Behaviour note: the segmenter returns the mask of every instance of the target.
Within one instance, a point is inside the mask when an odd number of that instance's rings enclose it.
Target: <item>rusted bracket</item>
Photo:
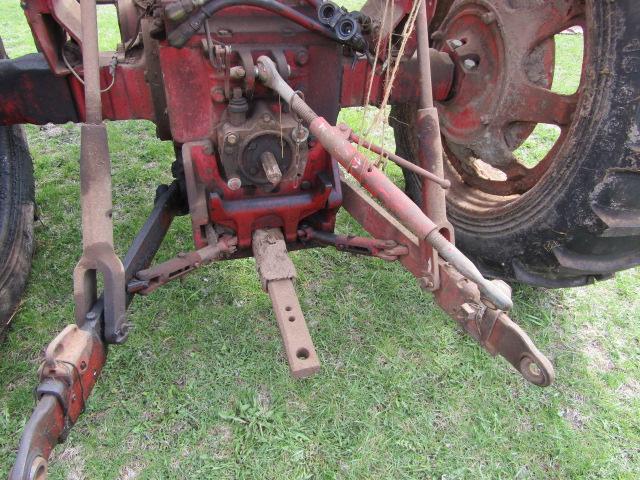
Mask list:
[[[272,301],[277,322],[282,338],[284,347],[291,373],[295,378],[304,378],[312,375],[319,371],[320,364],[295,291],[293,281],[296,276],[295,268],[287,253],[286,246],[282,232],[278,229],[271,229],[265,230],[259,229],[254,232],[252,244],[258,272],[263,289],[268,293]]]
[[[477,285],[465,277],[450,264],[440,258],[436,266],[441,280],[440,288],[435,289],[434,294],[439,305],[488,351],[493,355],[501,355],[508,361],[531,383],[541,386],[548,386],[554,379],[554,370],[552,364],[535,346],[526,333],[511,320],[505,312],[495,308],[491,303],[482,296]],[[423,279],[430,269],[427,264],[431,257],[424,257],[418,238],[373,200],[359,187],[343,179],[342,188],[344,199],[343,206],[366,231],[372,235],[391,239],[409,248],[409,254],[398,259],[403,266],[419,279]],[[506,293],[506,283],[493,281],[494,287],[502,289]]]
[[[126,289],[130,293],[137,293],[143,295],[149,294],[161,286],[215,260],[217,260],[231,254],[235,251],[238,238],[226,235],[218,239],[217,243],[212,244],[193,252],[179,254],[174,258],[144,270],[140,270],[128,284]]]
[[[322,244],[335,247],[337,250],[360,255],[373,256],[388,261],[396,261],[400,256],[406,255],[410,252],[407,247],[399,244],[393,240],[386,240],[348,235],[340,235],[316,230],[311,227],[305,226],[298,231],[299,238],[304,242],[311,241],[315,241]]]

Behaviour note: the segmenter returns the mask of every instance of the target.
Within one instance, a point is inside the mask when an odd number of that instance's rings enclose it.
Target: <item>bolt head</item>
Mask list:
[[[237,143],[238,139],[237,135],[232,133],[229,133],[226,138],[226,142],[231,145],[235,145]]]
[[[268,123],[270,123],[272,120],[272,118],[270,114],[268,113],[264,113],[262,116],[262,118],[263,122]]]
[[[239,189],[242,185],[240,178],[236,177],[232,177],[228,180],[227,184],[228,188],[235,191]]]
[[[225,96],[224,89],[220,87],[214,87],[211,91],[211,96],[213,101],[217,103],[221,103],[225,102]]]
[[[463,61],[463,65],[466,69],[471,70],[475,69],[476,68],[478,64],[472,59],[466,59]]]
[[[450,41],[450,45],[455,49],[456,49],[462,46],[463,44],[464,43],[460,40],[458,39],[454,39]]]

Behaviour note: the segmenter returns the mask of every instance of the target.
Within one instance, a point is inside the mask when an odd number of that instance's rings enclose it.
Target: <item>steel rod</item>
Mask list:
[[[415,173],[420,176],[438,184],[444,189],[448,189],[451,184],[449,180],[439,177],[411,162],[381,147],[361,138],[351,131],[350,135],[350,139],[352,142],[362,146],[375,153],[381,155],[402,167]]]

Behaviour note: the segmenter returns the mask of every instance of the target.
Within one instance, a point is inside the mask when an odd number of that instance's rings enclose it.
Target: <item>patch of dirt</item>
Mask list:
[[[640,382],[633,379],[617,388],[616,392],[621,400],[635,400],[640,398]]]
[[[572,408],[568,408],[561,410],[560,415],[571,424],[573,428],[579,430],[583,429],[586,423],[587,419],[583,414],[576,409]]]
[[[578,408],[586,403],[585,398],[579,395],[571,395],[571,406],[568,406],[560,411],[560,415],[571,424],[574,429],[579,430],[583,429],[590,417],[585,416]]]
[[[144,464],[137,462],[133,463],[122,467],[119,473],[118,480],[132,480],[136,479],[144,468]]]
[[[83,453],[81,447],[69,445],[57,455],[53,454],[50,463],[57,462],[66,466],[67,474],[67,480],[85,480],[89,477],[85,476],[84,470],[85,466]]]
[[[44,136],[49,137],[58,137],[64,134],[64,129],[61,127],[51,123],[48,123],[48,124],[41,126],[40,129]]]
[[[599,372],[608,372],[614,369],[615,365],[610,357],[608,352],[602,345],[599,339],[604,337],[604,333],[596,327],[592,325],[588,325],[581,331],[581,337],[586,341],[585,345],[582,349],[582,351],[589,360],[590,366],[593,369]]]
[[[265,411],[269,410],[271,406],[272,399],[271,394],[268,388],[264,385],[260,385],[258,389],[257,397],[258,403],[261,409]]]
[[[233,436],[232,430],[229,426],[225,425],[217,425],[211,432],[211,436],[216,438],[220,442],[225,443],[229,443]]]

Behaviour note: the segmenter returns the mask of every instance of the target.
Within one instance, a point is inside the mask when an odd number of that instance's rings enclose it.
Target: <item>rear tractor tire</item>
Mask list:
[[[34,205],[34,184],[32,160],[28,151],[25,135],[22,126],[0,126],[0,341],[4,338],[13,315],[20,301],[30,270],[34,246],[33,235]],[[2,43],[0,38],[0,58],[6,58]]]
[[[447,211],[456,233],[456,243],[486,275],[548,288],[580,286],[611,277],[617,271],[640,265],[640,48],[640,2],[633,0],[606,2],[594,0],[547,0],[540,2],[501,0],[456,0],[440,25],[435,47],[443,50],[451,39],[459,39],[454,55],[458,75],[451,98],[438,104],[445,152],[445,171],[453,186],[447,193]],[[576,24],[584,30],[584,55],[581,79],[577,92],[567,96],[553,90],[555,35]],[[415,104],[394,106],[391,115],[399,155],[415,161],[418,157]],[[559,136],[553,148],[535,165],[524,165],[511,153],[523,143],[538,123],[555,125]],[[404,171],[406,191],[419,204],[421,183],[414,173]],[[467,58],[473,59],[474,71],[464,70]],[[482,45],[493,44],[491,53]]]

